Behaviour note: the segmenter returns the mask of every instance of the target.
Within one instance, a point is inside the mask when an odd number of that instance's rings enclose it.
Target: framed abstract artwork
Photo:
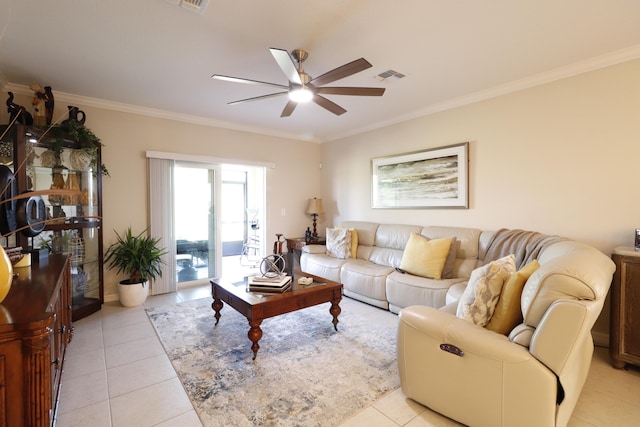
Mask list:
[[[375,158],[371,159],[372,179],[372,208],[468,208],[468,142],[421,151]]]

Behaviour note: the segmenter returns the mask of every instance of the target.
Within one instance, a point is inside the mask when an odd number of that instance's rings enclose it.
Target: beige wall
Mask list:
[[[640,59],[519,92],[420,118],[372,132],[324,144],[322,177],[323,197],[327,211],[323,225],[349,220],[365,220],[390,223],[469,226],[483,229],[518,228],[565,236],[589,243],[609,255],[617,245],[633,245],[634,229],[640,226],[640,198],[635,195],[640,169]],[[371,209],[370,158],[470,141],[470,208],[465,210],[439,209],[407,210]],[[608,305],[595,329],[607,333]]]
[[[104,180],[104,208],[105,246],[113,241],[111,230],[122,230],[130,224],[136,229],[146,227],[148,220],[146,149],[275,163],[276,167],[267,173],[268,203],[267,237],[279,231],[288,236],[301,234],[311,221],[303,214],[308,197],[322,196],[327,214],[319,217],[319,228],[349,219],[397,223],[469,226],[484,229],[519,228],[566,236],[594,245],[608,255],[616,245],[633,245],[633,230],[639,226],[640,199],[634,195],[640,146],[640,59],[519,92],[416,119],[371,132],[320,145],[166,120],[79,105],[87,114],[87,124],[105,143],[103,157],[113,176]],[[370,209],[370,158],[465,142],[470,141],[470,209]],[[106,271],[105,295],[114,295],[116,279]],[[17,96],[16,102],[29,106],[30,96]],[[56,115],[64,112],[67,103],[58,102]],[[7,113],[2,109],[0,120],[7,124]],[[606,322],[600,323],[599,329],[606,332]],[[282,208],[286,209],[286,216],[279,215]]]
[[[397,223],[470,226],[484,229],[519,228],[563,235],[586,242],[609,254],[616,245],[633,245],[634,228],[640,227],[640,197],[635,197],[634,190],[639,171],[640,150],[640,61],[639,60],[432,115],[323,145],[322,181],[327,223],[355,219]],[[465,142],[470,141],[470,208],[461,210],[449,209],[396,210],[371,208],[370,158]]]
[[[320,178],[318,166],[320,155],[320,145],[292,140],[179,122],[91,107],[77,104],[87,115],[86,125],[103,140],[103,160],[112,175],[103,179],[103,212],[105,248],[114,241],[113,229],[121,232],[130,225],[136,230],[142,230],[148,226],[148,172],[145,154],[147,150],[217,157],[227,159],[243,159],[249,161],[274,163],[276,168],[267,168],[267,222],[265,231],[267,252],[271,249],[276,232],[292,237],[304,236],[304,231],[311,223],[310,218],[304,213],[308,198],[320,195]],[[117,282],[123,278],[107,270],[105,274],[105,299],[110,300],[117,298]],[[26,107],[31,112],[31,97],[26,95],[16,96],[15,102]],[[67,102],[56,98],[55,118],[65,113]],[[4,107],[0,113],[0,123],[8,123],[8,115]],[[2,92],[2,101],[6,100],[6,92]],[[280,215],[283,208],[286,216]]]

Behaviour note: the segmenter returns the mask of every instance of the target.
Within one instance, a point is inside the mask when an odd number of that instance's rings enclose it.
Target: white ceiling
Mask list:
[[[305,140],[328,141],[461,104],[630,59],[640,57],[640,0],[549,0],[527,1],[489,0],[331,0],[311,1],[289,0],[210,0],[202,16],[163,0],[0,0],[0,72],[7,83],[4,90],[19,90],[33,83],[52,86],[54,92],[89,98],[84,102],[166,116],[171,115],[183,120]],[[228,102],[275,92],[270,88],[210,79],[216,73],[282,84],[288,83],[269,51],[270,46],[290,50],[302,48],[310,53],[303,69],[313,77],[364,56],[374,67],[329,85],[386,87],[383,97],[326,96],[348,111],[339,117],[312,103],[299,106],[289,118],[279,118],[288,98],[282,96],[229,107]],[[407,77],[379,82],[374,76],[392,68]]]

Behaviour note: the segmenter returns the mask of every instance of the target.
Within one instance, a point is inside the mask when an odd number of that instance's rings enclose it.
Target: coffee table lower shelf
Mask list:
[[[329,311],[333,318],[332,322],[337,332],[338,318],[341,311],[339,304],[342,298],[342,284],[296,271],[294,275],[293,282],[291,289],[282,293],[259,293],[247,291],[246,278],[244,285],[237,286],[224,279],[211,279],[213,301],[212,305],[215,315],[217,325],[221,316],[220,312],[226,303],[248,319],[249,326],[248,337],[252,344],[253,360],[255,360],[260,347],[258,343],[264,333],[260,327],[264,319],[276,316],[328,302],[332,304]],[[311,285],[297,285],[297,278],[302,276],[311,277],[315,280]]]

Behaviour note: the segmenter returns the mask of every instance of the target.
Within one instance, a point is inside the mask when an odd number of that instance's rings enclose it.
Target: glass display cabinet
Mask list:
[[[0,164],[8,166],[15,177],[15,184],[7,186],[0,198],[6,201],[11,193],[16,195],[32,190],[36,196],[4,204],[0,213],[1,218],[9,218],[3,226],[3,247],[21,246],[24,252],[30,252],[33,266],[46,259],[48,254],[62,253],[70,256],[71,274],[72,320],[77,320],[99,310],[103,302],[103,257],[101,185],[102,181],[101,158],[101,148],[99,144],[80,142],[63,133],[57,127],[49,130],[14,124],[7,132],[7,126],[0,126],[0,135],[4,135],[0,144]],[[12,208],[15,215],[12,219]]]

